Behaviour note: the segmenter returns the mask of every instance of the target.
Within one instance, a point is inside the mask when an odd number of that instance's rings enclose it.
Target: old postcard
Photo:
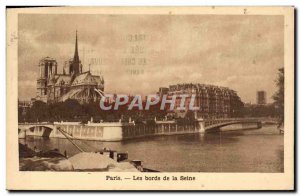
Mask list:
[[[12,190],[294,190],[294,7],[208,7],[64,7],[7,9],[7,189]]]

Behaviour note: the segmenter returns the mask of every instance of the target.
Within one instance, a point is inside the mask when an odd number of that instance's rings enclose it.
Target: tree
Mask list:
[[[274,104],[276,108],[276,112],[278,117],[279,117],[280,121],[280,123],[283,123],[284,119],[284,68],[280,68],[279,70],[278,68],[278,76],[276,80],[275,80],[277,87],[278,88],[276,92],[273,96]]]
[[[83,108],[83,107],[77,100],[73,99],[68,99],[64,102],[62,102],[62,107],[61,112],[63,116],[63,119],[70,121],[75,121],[79,119],[81,118],[79,117],[85,116],[85,114]]]
[[[39,122],[48,121],[49,117],[49,113],[47,104],[41,101],[35,101],[32,105],[32,107],[31,107],[26,115],[26,117],[27,121],[32,122]]]

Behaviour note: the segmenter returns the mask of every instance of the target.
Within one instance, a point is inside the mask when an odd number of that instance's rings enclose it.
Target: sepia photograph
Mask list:
[[[11,84],[17,92],[7,94],[9,103],[15,105],[7,109],[13,111],[8,123],[14,125],[7,133],[14,136],[7,142],[16,148],[7,156],[14,156],[14,172],[26,175],[54,175],[63,171],[62,175],[103,175],[97,180],[111,183],[125,181],[149,183],[164,181],[182,183],[181,190],[189,187],[183,183],[198,183],[198,189],[206,189],[204,181],[198,182],[200,175],[217,176],[221,174],[233,176],[243,174],[288,176],[285,187],[292,187],[293,177],[294,106],[293,45],[293,7],[261,8],[220,8],[214,7],[188,9],[183,8],[93,8],[77,7],[55,8],[28,8],[8,10],[7,24],[14,30],[7,29],[8,66],[14,66]],[[233,189],[247,189],[251,184]],[[227,189],[225,185],[211,189]],[[278,189],[275,183],[269,189]],[[268,189],[269,186],[261,187],[256,189]],[[107,189],[96,187],[87,189]]]

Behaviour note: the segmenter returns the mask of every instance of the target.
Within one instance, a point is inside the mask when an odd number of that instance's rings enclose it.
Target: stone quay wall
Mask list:
[[[174,122],[170,121],[162,121],[156,123],[152,125],[114,122],[110,123],[94,123],[82,124],[75,122],[55,122],[52,127],[42,126],[35,126],[27,130],[26,131],[26,136],[35,136],[55,138],[66,138],[58,129],[58,127],[65,132],[66,132],[68,137],[75,139],[89,140],[108,141],[118,141],[150,136],[163,135],[173,135],[180,134],[195,133],[200,132],[200,125],[196,122],[192,124],[184,125],[179,125]]]

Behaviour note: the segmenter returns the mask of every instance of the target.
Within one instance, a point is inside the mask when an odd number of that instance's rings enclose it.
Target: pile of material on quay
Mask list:
[[[91,152],[82,152],[75,155],[69,158],[67,158],[63,155],[56,149],[44,152],[44,151],[37,152],[31,149],[27,145],[19,144],[19,167],[20,171],[105,171],[136,172],[140,172],[133,165],[128,162],[118,162],[106,156],[99,153]]]

